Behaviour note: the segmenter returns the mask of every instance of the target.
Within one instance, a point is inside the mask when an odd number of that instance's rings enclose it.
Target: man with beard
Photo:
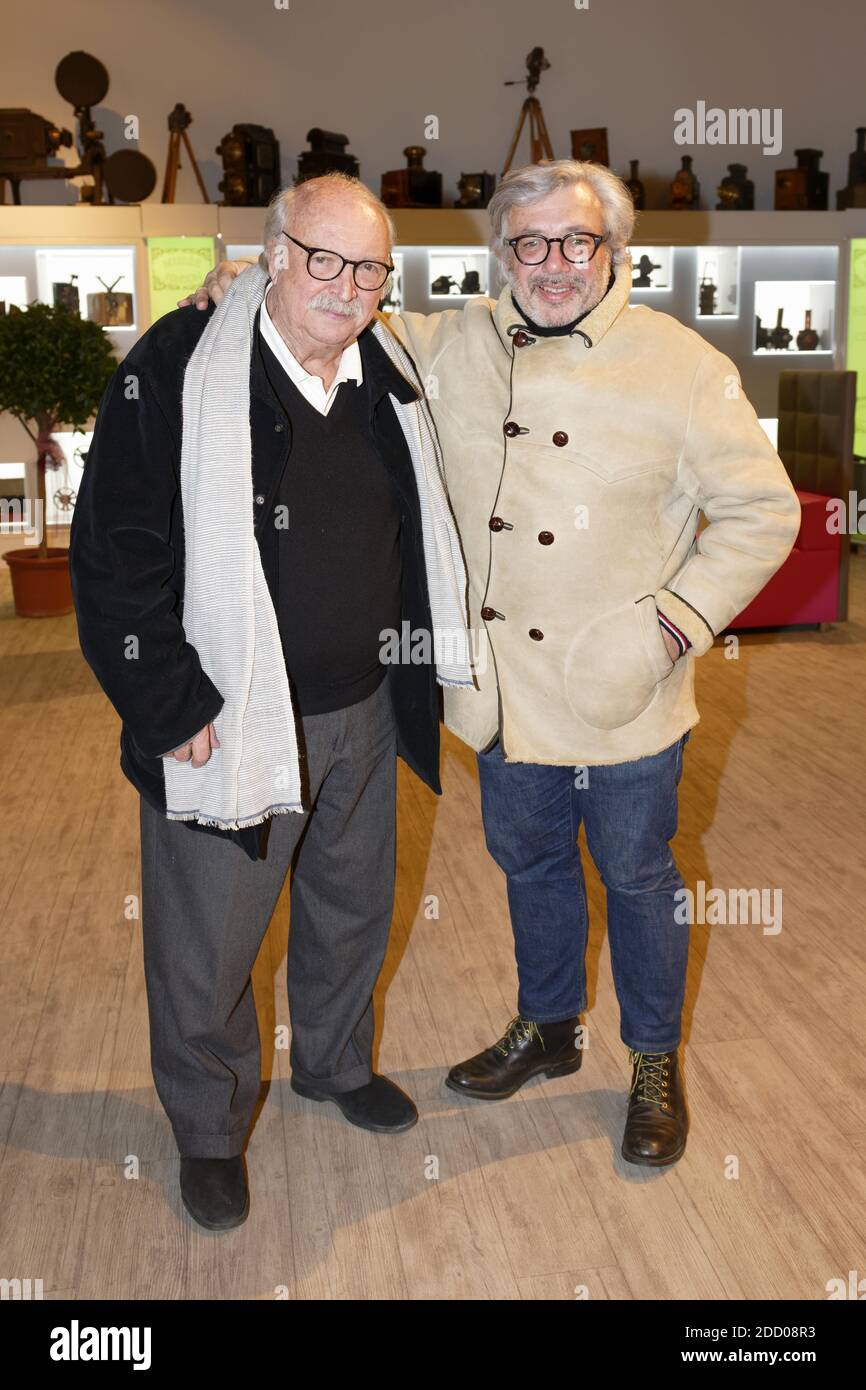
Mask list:
[[[688,1117],[678,1059],[690,930],[680,900],[683,882],[672,856],[684,746],[699,717],[694,698],[694,663],[785,561],[798,533],[800,510],[794,488],[743,392],[734,363],[674,318],[642,306],[629,308],[633,204],[625,184],[603,166],[562,159],[529,166],[504,177],[490,204],[491,243],[507,286],[497,301],[481,298],[430,317],[407,311],[388,320],[424,379],[443,452],[448,489],[468,565],[470,626],[484,626],[493,658],[472,689],[445,690],[445,723],[477,752],[486,845],[506,876],[519,982],[517,1012],[499,1039],[450,1071],[446,1084],[460,1094],[493,1100],[511,1095],[533,1075],[559,1076],[578,1070],[582,1059],[580,1016],[586,1007],[587,907],[577,836],[581,822],[605,887],[612,969],[632,1071],[622,1154],[632,1164],[665,1165],[685,1151]],[[207,278],[214,297],[240,267],[225,263]]]

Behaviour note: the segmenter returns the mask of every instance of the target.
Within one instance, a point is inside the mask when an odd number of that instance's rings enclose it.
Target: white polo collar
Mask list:
[[[290,350],[275,326],[268,312],[267,293],[261,306],[260,327],[262,336],[282,366],[296,386],[303,387],[305,383],[316,382],[329,400],[340,383],[352,380],[359,386],[364,379],[360,349],[356,338],[343,350],[333,382],[326,392],[321,378],[305,369]]]

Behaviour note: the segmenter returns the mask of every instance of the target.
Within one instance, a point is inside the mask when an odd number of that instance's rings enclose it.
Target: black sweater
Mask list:
[[[401,616],[400,508],[398,494],[384,466],[371,426],[367,391],[354,381],[341,384],[326,416],[305,399],[264,340],[260,341],[266,369],[291,424],[291,450],[280,487],[277,516],[278,621],[289,676],[303,716],[337,710],[363,700],[375,690],[387,672],[379,657],[385,630],[400,630]]]

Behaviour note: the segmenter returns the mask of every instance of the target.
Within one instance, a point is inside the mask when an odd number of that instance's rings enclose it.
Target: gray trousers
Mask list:
[[[287,968],[292,1037],[290,1060],[294,1076],[319,1090],[335,1094],[369,1083],[374,1025],[372,993],[384,959],[393,908],[395,863],[396,735],[387,675],[370,698],[340,711],[302,719],[302,766],[309,791],[309,812],[280,814],[271,819],[266,858],[253,861],[229,839],[194,831],[140,801],[144,965],[149,1013],[152,1071],[157,1092],[171,1122],[181,1155],[228,1158],[241,1153],[261,1087],[260,1041],[250,973],[290,867],[291,871],[291,920]]]

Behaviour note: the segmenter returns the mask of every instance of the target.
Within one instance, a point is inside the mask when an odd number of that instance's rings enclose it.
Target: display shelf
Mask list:
[[[174,204],[146,203],[140,206],[141,220],[141,235],[148,237],[202,236],[216,237],[220,230],[220,207],[215,204]],[[266,210],[260,209],[258,234],[260,234]]]
[[[100,323],[122,354],[138,332],[135,246],[130,244],[77,245],[61,243],[54,245],[0,244],[0,300],[20,308],[35,301],[50,304],[59,303],[63,295],[83,318]]]
[[[673,290],[674,259],[672,246],[642,245],[633,252],[633,270],[632,291],[639,296],[637,302],[643,302],[644,294],[669,293]]]
[[[730,246],[697,248],[695,312],[697,320],[714,319],[737,319],[739,312],[739,289],[741,248]]]
[[[217,207],[217,227],[216,234],[225,244],[246,245],[261,245],[267,212],[267,208],[257,207]]]
[[[866,208],[842,212],[782,212],[664,211],[639,213],[631,248],[634,261],[660,247],[670,252],[669,289],[635,289],[632,302],[663,310],[699,333],[735,361],[747,393],[761,419],[776,418],[780,358],[824,368],[861,365],[860,380],[866,383],[866,310],[855,306],[866,299],[860,268],[866,239]],[[0,206],[0,300],[25,302],[38,296],[35,252],[77,249],[134,252],[134,328],[106,328],[120,359],[159,310],[151,301],[148,250],[157,236],[211,237],[215,261],[229,252],[256,254],[261,245],[266,208],[226,208],[198,203],[163,205],[153,201],[140,206]],[[501,290],[500,262],[489,251],[490,223],[486,209],[391,209],[402,263],[398,289],[405,309],[426,312],[463,308],[463,296],[431,297],[427,258],[432,253],[451,253],[455,248],[487,258],[487,293],[494,298]],[[754,350],[756,284],[774,281],[832,284],[832,343],[810,352]],[[699,284],[707,257],[719,257],[718,308],[726,308],[722,252],[738,258],[736,313],[700,314]],[[29,447],[19,424],[4,416],[0,420],[0,462],[18,468]],[[858,437],[866,440],[866,389],[858,390]],[[804,323],[785,312],[784,319],[795,338]]]
[[[60,246],[35,249],[36,298],[43,303],[58,303],[58,295],[72,286],[73,301],[77,298],[81,317],[98,323],[112,334],[136,333],[135,294],[135,248],[131,246]]]
[[[738,368],[743,388],[760,418],[774,418],[778,413],[778,385],[781,358],[790,358],[792,365],[825,369],[845,366],[845,351],[839,339],[846,301],[843,283],[840,279],[840,245],[818,240],[814,242],[726,245],[713,241],[705,246],[683,243],[672,245],[672,289],[665,295],[649,290],[632,290],[632,305],[643,304],[672,316],[699,334],[731,359]],[[792,351],[755,351],[755,316],[760,313],[768,327],[774,327],[780,301],[756,309],[756,288],[761,281],[802,284],[782,318],[792,332]],[[709,260],[716,262],[723,297],[736,287],[737,313],[700,315],[700,283]],[[808,294],[808,285],[825,284],[820,293],[820,331],[822,339],[817,350],[797,352],[795,340],[804,324],[804,310],[809,307],[799,296]],[[654,250],[658,243],[636,243],[630,248],[635,265],[640,254]],[[739,224],[752,214],[729,214]],[[799,214],[790,214],[797,224],[802,220]],[[788,215],[780,213],[775,227]],[[717,297],[718,308],[724,303]]]
[[[446,248],[427,251],[427,274],[428,296],[431,301],[465,299],[488,294],[489,274],[488,253],[472,246],[466,247],[455,246]]]
[[[789,280],[759,280],[754,284],[754,303],[755,315],[753,352],[757,355],[832,357],[834,352],[834,307],[837,287],[835,281]]]
[[[631,245],[714,246],[784,245],[788,244],[839,245],[846,235],[857,234],[849,231],[851,212],[795,211],[689,211],[661,210],[638,212]]]
[[[0,208],[0,242],[22,242],[48,245],[65,242],[88,245],[112,241],[119,242],[131,242],[142,236],[142,207],[134,205],[93,207],[86,205],[43,206],[39,205],[16,206],[3,204]]]

